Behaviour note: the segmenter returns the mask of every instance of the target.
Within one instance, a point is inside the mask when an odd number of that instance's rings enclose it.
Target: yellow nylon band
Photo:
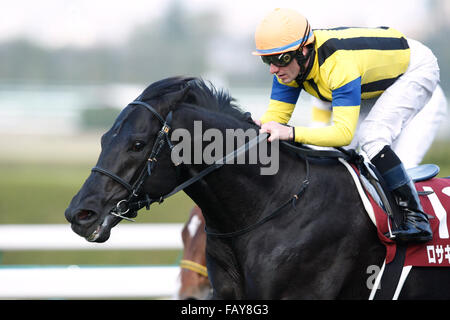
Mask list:
[[[203,276],[208,277],[207,268],[204,266],[198,263],[188,260],[181,260],[180,265],[181,268],[187,269],[195,272]]]

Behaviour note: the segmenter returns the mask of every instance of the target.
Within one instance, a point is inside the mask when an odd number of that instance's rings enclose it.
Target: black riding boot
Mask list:
[[[418,195],[413,182],[407,173],[401,161],[389,146],[385,146],[371,161],[383,177],[388,187],[394,196],[399,208],[399,212],[403,215],[401,224],[398,229],[392,231],[393,239],[397,242],[429,242],[432,238],[432,233],[427,215],[423,211]]]

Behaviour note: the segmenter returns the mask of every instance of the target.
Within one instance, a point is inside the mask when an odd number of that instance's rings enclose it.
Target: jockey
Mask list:
[[[261,133],[266,132],[270,134],[269,141],[277,139],[325,147],[336,147],[349,145],[355,137],[360,112],[361,100],[369,99],[375,101],[366,117],[360,124],[357,137],[359,145],[383,177],[395,197],[403,217],[401,226],[392,232],[394,240],[401,242],[427,242],[433,238],[427,215],[423,211],[414,184],[408,175],[402,162],[391,147],[398,140],[409,123],[429,101],[439,82],[439,69],[436,58],[430,50],[419,42],[407,38],[397,30],[388,27],[368,28],[341,28],[313,30],[305,17],[292,9],[276,9],[263,19],[255,33],[256,51],[252,53],[261,57],[263,62],[270,66],[270,72],[274,75],[270,102],[267,110],[257,122],[261,127]],[[314,117],[332,119],[330,125],[318,127],[287,126],[302,89],[322,101],[329,109],[315,110]],[[416,127],[416,133],[421,132],[431,142],[436,130],[431,133]]]

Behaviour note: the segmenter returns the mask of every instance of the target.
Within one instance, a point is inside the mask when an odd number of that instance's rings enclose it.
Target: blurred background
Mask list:
[[[199,76],[230,92],[241,106],[258,118],[264,111],[269,99],[272,77],[260,59],[251,55],[254,46],[253,33],[261,18],[275,7],[275,1],[170,0],[92,1],[49,0],[33,1],[17,0],[13,2],[0,0],[0,224],[66,224],[64,210],[89,174],[99,155],[101,134],[108,129],[119,112],[152,82],[174,75]],[[448,98],[450,90],[450,2],[445,0],[387,0],[371,1],[351,0],[343,1],[324,0],[320,1],[276,1],[276,7],[291,7],[303,13],[315,29],[342,26],[391,26],[429,46],[437,56],[441,70],[441,85]],[[78,250],[52,250],[5,250],[0,255],[0,264],[4,266],[23,265],[176,265],[180,258],[181,249],[147,251],[139,250]],[[142,210],[137,223],[184,223],[193,204],[183,193],[148,211]],[[440,176],[450,176],[450,120],[440,126],[437,138],[423,163],[437,163],[441,168]],[[306,124],[309,119],[309,97],[303,93],[294,115],[294,122]]]

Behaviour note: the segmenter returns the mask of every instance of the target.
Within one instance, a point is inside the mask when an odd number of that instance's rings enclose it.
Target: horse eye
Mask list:
[[[133,144],[133,145],[131,149],[132,151],[137,152],[141,151],[145,146],[145,143],[142,141],[135,141]]]

